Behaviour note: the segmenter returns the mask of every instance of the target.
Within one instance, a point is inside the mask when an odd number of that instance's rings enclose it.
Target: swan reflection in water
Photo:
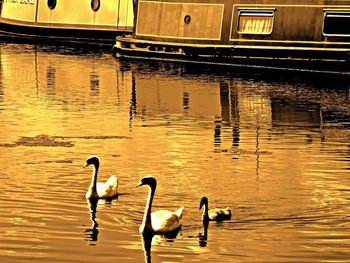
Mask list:
[[[140,234],[143,248],[144,252],[145,262],[147,263],[151,263],[151,249],[152,245],[159,244],[163,241],[169,242],[173,242],[173,241],[177,236],[180,231],[176,231],[178,232],[173,232],[169,235],[159,235],[151,233],[142,233]]]
[[[203,235],[200,231],[198,238],[199,236],[199,246],[201,247],[205,247],[207,246],[208,234],[208,228],[209,224],[203,224]]]
[[[87,199],[88,207],[90,215],[91,224],[91,228],[87,228],[85,231],[85,240],[88,241],[92,242],[94,243],[89,243],[89,245],[95,245],[95,243],[98,239],[99,230],[98,229],[98,224],[96,220],[96,216],[97,206],[99,200],[97,199],[90,199],[92,200]]]
[[[151,263],[151,252],[152,240],[154,236],[153,234],[145,234],[141,233],[141,238],[144,251],[145,258],[145,262],[147,263]]]
[[[89,245],[95,245],[98,240],[99,228],[98,230],[99,225],[97,222],[96,218],[97,208],[98,206],[103,207],[109,207],[113,205],[113,203],[111,202],[118,200],[119,195],[114,198],[104,199],[86,199],[87,201],[87,206],[89,210],[91,225],[92,226],[84,231],[85,235],[85,240],[92,243],[89,243]]]

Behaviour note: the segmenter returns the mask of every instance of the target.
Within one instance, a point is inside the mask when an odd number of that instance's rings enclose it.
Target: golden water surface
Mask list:
[[[155,64],[133,61],[118,61],[109,54],[68,49],[2,43],[0,49],[0,262],[155,262],[350,262],[350,97],[348,83],[344,80],[314,82],[301,77],[266,76],[262,73],[238,74],[239,68],[224,71],[198,70],[181,65],[160,63]],[[141,223],[147,195],[147,187],[135,188],[143,176],[154,176],[159,180],[153,208],[174,210],[185,205],[181,232],[173,239],[157,236],[147,242],[141,238],[138,229]],[[99,180],[103,181],[113,174],[119,177],[119,197],[111,201],[99,201],[97,206],[86,201],[85,193],[90,183],[92,168],[81,168],[90,155],[97,155],[101,162]],[[230,221],[219,223],[211,222],[207,230],[203,229],[199,207],[200,198],[205,195],[209,200],[209,207],[230,207],[234,215]]]

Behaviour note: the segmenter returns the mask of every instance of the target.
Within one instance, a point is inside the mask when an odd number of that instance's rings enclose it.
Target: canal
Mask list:
[[[0,43],[0,210],[0,257],[2,262],[231,262],[350,262],[350,80],[329,75],[324,76],[254,70],[250,71],[237,68],[213,68],[166,63],[118,60],[108,53],[67,48]],[[158,182],[153,209],[176,209],[185,205],[181,230],[175,239],[156,235],[148,246],[137,232],[142,220],[147,196],[147,187],[135,188],[143,176],[154,176]],[[83,168],[86,159],[93,154],[100,159],[99,181],[105,181],[111,175],[117,175],[119,182],[119,198],[109,201],[100,200],[96,205],[87,201],[84,197],[91,180],[92,167]],[[199,204],[202,195],[209,198],[209,208],[230,206],[233,214],[231,220],[220,223],[210,222],[208,229],[204,231]]]

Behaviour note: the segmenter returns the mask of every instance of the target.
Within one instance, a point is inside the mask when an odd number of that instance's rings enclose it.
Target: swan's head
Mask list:
[[[90,156],[86,161],[85,165],[82,167],[84,168],[92,164],[96,166],[99,166],[99,162],[98,158],[94,156]]]
[[[208,205],[208,198],[204,196],[201,198],[199,209],[200,211],[202,209],[203,205]]]
[[[157,182],[155,178],[150,176],[149,177],[145,177],[141,179],[139,184],[136,186],[139,187],[143,185],[148,185],[152,188],[155,188],[157,184]]]

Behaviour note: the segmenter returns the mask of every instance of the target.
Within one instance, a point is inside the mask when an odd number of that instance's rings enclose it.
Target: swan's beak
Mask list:
[[[140,187],[140,186],[144,185],[143,182],[141,182],[137,185],[136,186],[136,187]]]
[[[88,166],[90,164],[86,163],[85,163],[83,167],[84,168]]]

